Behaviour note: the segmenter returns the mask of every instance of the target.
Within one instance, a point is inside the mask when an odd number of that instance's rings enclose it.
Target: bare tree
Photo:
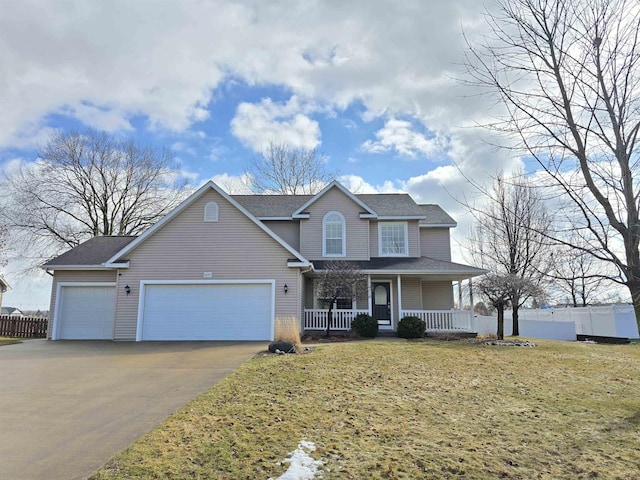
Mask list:
[[[362,274],[357,265],[347,261],[332,261],[326,263],[316,279],[317,292],[318,296],[328,307],[326,336],[329,338],[333,324],[333,309],[338,299],[350,299],[353,301],[363,295],[367,290],[366,276]]]
[[[315,149],[297,148],[290,147],[285,144],[277,144],[272,142],[256,157],[251,161],[247,174],[250,180],[250,186],[256,193],[265,193],[289,195],[302,194],[314,194],[321,190],[327,183],[333,179],[334,174],[326,170],[326,158]]]
[[[470,207],[475,221],[475,228],[469,238],[467,247],[475,264],[497,275],[508,275],[523,282],[509,282],[513,287],[508,296],[509,302],[513,309],[513,335],[519,335],[518,310],[525,302],[531,298],[529,284],[540,285],[548,268],[549,250],[546,239],[547,233],[551,227],[551,220],[539,191],[532,186],[527,178],[520,172],[509,178],[500,173],[496,178],[493,187],[485,192],[487,201],[482,207]]]
[[[479,280],[476,284],[477,289],[497,311],[497,334],[498,339],[504,339],[504,309],[510,305],[514,290],[519,292],[521,296],[525,296],[529,298],[540,295],[542,291],[539,286],[529,279],[523,278],[510,274],[504,274],[500,275],[492,274],[488,274]],[[513,335],[518,335],[514,332]]]
[[[7,226],[2,224],[3,219],[0,215],[0,267],[5,267],[8,262],[8,250],[7,246],[8,230]]]
[[[565,246],[560,246],[552,254],[552,265],[548,275],[554,286],[566,295],[574,307],[590,305],[601,292],[603,288],[611,283],[607,278],[611,276],[606,271],[607,265],[604,265],[593,256],[585,251]]]
[[[8,172],[0,182],[0,198],[3,221],[11,229],[11,243],[25,258],[30,258],[33,267],[50,256],[77,245],[90,237],[104,235],[137,235],[156,222],[183,200],[188,192],[188,185],[173,169],[172,154],[165,150],[159,151],[136,144],[134,140],[118,140],[103,132],[89,130],[84,132],[60,133],[53,136],[43,148],[37,161]]]
[[[488,126],[509,136],[526,155],[533,157],[564,196],[572,216],[567,218],[568,227],[580,234],[586,246],[573,246],[613,266],[616,271],[610,278],[629,289],[640,326],[640,165],[638,151],[638,135],[640,131],[640,9],[636,0],[496,0],[497,11],[486,14],[492,32],[474,46],[470,43],[469,68],[474,84],[486,87],[495,95],[507,113]]]

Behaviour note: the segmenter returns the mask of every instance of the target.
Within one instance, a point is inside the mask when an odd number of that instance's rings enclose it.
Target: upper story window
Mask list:
[[[406,222],[385,222],[378,224],[379,236],[379,252],[380,256],[408,256],[408,230]]]
[[[209,202],[205,205],[204,212],[204,222],[218,222],[219,212],[218,204],[215,202]]]
[[[346,256],[346,243],[345,220],[343,215],[338,212],[328,212],[323,219],[323,256]]]

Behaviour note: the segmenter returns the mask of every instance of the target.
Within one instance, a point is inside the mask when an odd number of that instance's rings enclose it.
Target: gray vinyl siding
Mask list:
[[[408,233],[409,255],[411,257],[420,257],[420,242],[419,221],[413,220],[408,222]]]
[[[451,281],[439,281],[435,282],[422,282],[422,308],[426,310],[447,310],[452,309],[454,305],[453,300],[453,290]]]
[[[416,219],[411,221],[388,221],[392,223],[407,223],[408,245],[409,250],[408,255],[410,257],[417,257],[421,256],[420,249],[420,234],[419,223]],[[369,251],[371,257],[380,257],[379,252],[379,236],[378,227],[381,223],[385,223],[385,221],[379,221],[372,220],[370,223],[370,231],[369,235],[370,239],[370,246]]]
[[[58,283],[63,282],[117,282],[117,272],[114,270],[88,271],[56,270],[54,273],[52,284],[51,298],[49,314],[50,320],[48,324],[47,338],[51,340],[51,336],[55,312],[57,288]]]
[[[263,223],[278,236],[296,250],[299,251],[300,245],[300,231],[299,222],[294,220],[295,221],[264,221]]]
[[[378,222],[374,220],[371,220],[369,229],[370,231],[369,235],[370,249],[370,257],[374,258],[375,257],[379,257],[379,252],[378,239],[379,241],[378,232]]]
[[[421,282],[420,278],[414,277],[401,277],[402,291],[402,309],[409,310],[422,310],[422,295]]]
[[[450,233],[449,228],[443,227],[444,228],[437,227],[439,228],[420,228],[420,246],[421,256],[429,257],[447,261],[451,261],[451,252]]]
[[[327,259],[352,260],[369,260],[369,220],[359,218],[362,208],[337,188],[332,188],[314,202],[307,210],[310,215],[310,219],[301,219],[300,224],[300,252],[304,257],[312,260]],[[323,218],[326,213],[332,211],[340,212],[345,218],[346,244],[346,257],[323,257],[322,241],[323,237]]]
[[[119,285],[129,284],[132,293],[127,296],[122,288],[117,288],[117,305],[115,325],[115,340],[135,340],[137,324],[141,280],[210,280],[204,277],[205,272],[212,272],[211,280],[275,280],[275,317],[293,316],[299,318],[300,309],[299,270],[287,267],[287,261],[293,255],[289,252],[214,190],[211,189],[125,256],[130,262],[130,268],[120,272]],[[217,202],[219,207],[219,222],[203,222],[205,204],[211,201]],[[288,285],[288,293],[284,294],[283,286]]]

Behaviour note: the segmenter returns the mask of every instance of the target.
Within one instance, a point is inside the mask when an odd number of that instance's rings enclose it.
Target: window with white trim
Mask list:
[[[356,308],[356,299],[343,292],[339,288],[339,293],[333,305],[333,309],[344,310],[351,310]],[[318,282],[314,281],[313,283],[314,299],[314,308],[319,309],[329,309],[331,298],[323,298],[319,296]]]
[[[218,222],[219,212],[219,208],[217,202],[209,202],[205,205],[204,212],[204,222]]]
[[[379,256],[408,256],[408,228],[406,222],[385,222],[378,224],[379,240]]]
[[[323,256],[329,256],[342,257],[346,255],[346,243],[345,220],[343,215],[338,212],[328,212],[323,219]]]

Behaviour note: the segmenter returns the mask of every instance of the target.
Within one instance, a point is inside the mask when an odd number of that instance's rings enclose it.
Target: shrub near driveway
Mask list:
[[[610,346],[542,341],[534,348],[491,347],[469,343],[428,341],[417,343],[361,343],[325,345],[306,355],[259,357],[248,362],[111,461],[91,478],[224,478],[233,479],[278,477],[288,468],[282,461],[304,438],[319,447],[310,455],[323,462],[321,478],[538,478],[640,478],[640,383],[637,372],[640,368],[640,345]]]

